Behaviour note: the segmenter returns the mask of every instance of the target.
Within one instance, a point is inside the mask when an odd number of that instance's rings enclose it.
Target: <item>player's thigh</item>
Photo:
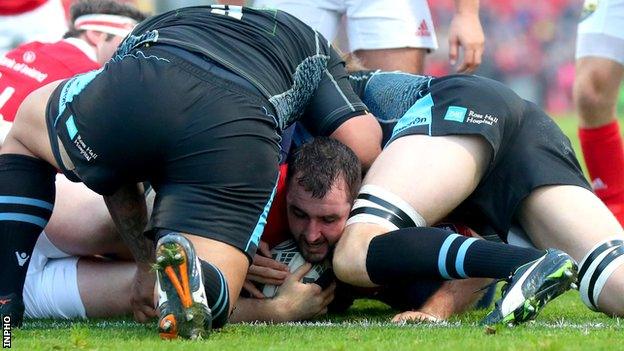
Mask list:
[[[344,12],[343,0],[255,0],[253,6],[257,8],[275,8],[290,13],[309,26],[321,33],[327,40],[333,41],[337,34],[343,12]]]
[[[164,229],[190,234],[199,258],[221,268],[228,282],[232,306],[241,288],[247,269],[253,258],[262,233],[275,191],[278,175],[279,149],[279,138],[275,121],[271,115],[275,113],[267,100],[241,87],[216,83],[206,87],[208,101],[188,112],[194,122],[182,128],[178,141],[166,156],[161,173],[150,180],[156,194],[150,225],[151,229]],[[203,126],[199,131],[197,125]]]
[[[56,182],[56,198],[55,207],[51,218],[46,227],[46,232],[51,241],[58,247],[71,255],[87,256],[99,254],[123,254],[125,258],[129,252],[121,240],[103,199],[102,196],[88,189],[84,184],[71,182],[64,175],[57,175]]]
[[[46,122],[46,109],[48,101],[54,90],[60,83],[60,80],[49,84],[33,92],[25,99],[17,113],[13,125],[0,149],[0,153],[5,154],[11,153],[32,156],[42,159],[54,166],[58,167],[54,158],[48,134],[48,130]]]
[[[554,185],[541,187],[531,192],[527,198],[522,202],[518,214],[518,218],[532,241],[539,248],[555,247],[565,251],[578,261],[597,243],[607,238],[615,236],[624,236],[624,232],[621,226],[608,209],[593,192],[581,187],[570,185]]]
[[[421,48],[393,48],[389,49],[365,49],[357,50],[353,53],[361,62],[363,66],[369,69],[380,69],[386,71],[401,71],[414,74],[422,74],[424,70],[424,62],[427,49]]]
[[[492,150],[486,139],[480,136],[464,135],[434,136],[420,135],[407,135],[392,141],[375,161],[363,181],[363,185],[374,185],[392,193],[408,203],[425,221],[429,225],[439,221],[471,194],[479,183],[491,159]]]
[[[387,203],[391,203],[420,221],[417,225],[430,225],[437,222],[444,217],[472,193],[482,178],[491,158],[491,148],[484,138],[477,136],[445,136],[410,135],[400,137],[389,144],[372,165],[363,182],[362,192],[369,192]],[[369,244],[373,238],[392,230],[379,223],[358,220],[348,224],[336,247],[333,259],[334,271],[340,279],[359,286],[374,286],[367,273],[366,264]]]
[[[108,318],[132,314],[132,308],[130,303],[131,287],[133,283],[136,270],[136,264],[131,261],[115,261],[84,257],[77,261],[77,282],[80,298],[84,307],[87,317],[92,318]]]

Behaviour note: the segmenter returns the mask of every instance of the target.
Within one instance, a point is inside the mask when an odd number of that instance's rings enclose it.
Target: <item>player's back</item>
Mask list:
[[[165,13],[147,20],[137,26],[130,37],[123,43],[118,52],[117,59],[146,43],[172,45],[193,52],[207,56],[252,83],[276,108],[280,125],[285,126],[301,115],[308,101],[314,93],[323,75],[329,61],[331,52],[328,42],[322,36],[294,17],[284,12],[276,10],[257,10],[239,6],[213,5],[184,8]]]

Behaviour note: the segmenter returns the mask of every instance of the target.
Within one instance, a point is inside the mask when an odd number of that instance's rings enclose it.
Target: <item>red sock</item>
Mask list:
[[[579,136],[581,147],[594,190],[598,196],[613,212],[620,222],[624,224],[624,143],[620,133],[619,122],[615,121],[604,126],[596,128],[579,128]]]

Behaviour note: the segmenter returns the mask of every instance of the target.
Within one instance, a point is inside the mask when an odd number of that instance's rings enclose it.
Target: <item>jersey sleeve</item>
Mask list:
[[[286,193],[287,184],[286,183],[288,168],[288,164],[282,164],[280,167],[280,173],[276,191],[271,208],[269,212],[266,225],[265,225],[261,240],[267,242],[270,248],[271,248],[284,241],[288,240],[291,236],[288,224],[287,214]]]
[[[328,136],[334,132],[342,123],[351,118],[366,113],[367,109],[366,105],[364,104],[353,90],[346,72],[344,62],[339,55],[334,49],[330,48],[330,58],[326,69],[317,89],[305,111],[301,121],[306,128],[314,135]]]

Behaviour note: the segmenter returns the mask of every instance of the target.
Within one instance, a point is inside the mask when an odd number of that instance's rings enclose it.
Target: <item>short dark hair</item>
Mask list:
[[[317,137],[311,141],[297,148],[289,164],[288,176],[287,178],[288,182],[295,180],[299,185],[303,186],[306,191],[311,192],[313,197],[318,198],[323,198],[330,190],[335,181],[342,175],[348,188],[346,189],[350,202],[353,202],[359,191],[362,180],[361,162],[351,149],[337,140],[325,137]]]
[[[64,38],[74,37],[78,37],[84,33],[84,30],[78,30],[74,27],[74,23],[77,18],[84,15],[95,14],[103,14],[116,15],[128,17],[140,22],[148,16],[131,5],[112,0],[79,0],[70,7],[70,29],[65,33]]]

